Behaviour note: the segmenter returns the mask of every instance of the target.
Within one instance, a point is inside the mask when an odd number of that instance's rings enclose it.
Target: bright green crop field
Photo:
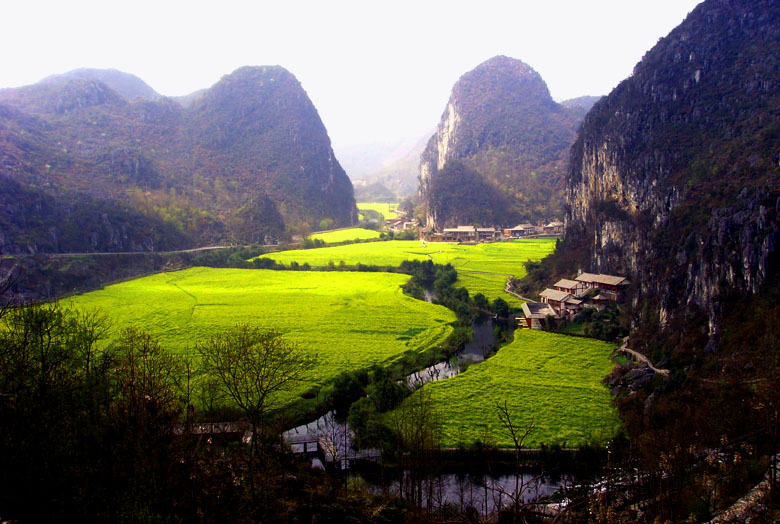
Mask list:
[[[459,285],[468,289],[471,294],[484,293],[491,301],[501,296],[513,307],[520,307],[522,301],[504,292],[506,281],[509,274],[521,279],[526,273],[523,262],[541,260],[555,249],[555,239],[544,238],[540,239],[524,239],[505,242],[473,245],[461,245],[450,243],[428,243],[424,246],[421,241],[389,241],[347,245],[304,250],[295,250],[272,253],[263,256],[287,264],[295,260],[301,264],[308,263],[313,267],[327,266],[330,261],[337,265],[343,260],[345,264],[388,265],[396,266],[406,260],[426,260],[430,257],[435,263],[442,264],[450,263],[458,269],[488,273],[483,275],[459,272]]]
[[[506,401],[514,424],[524,429],[534,419],[536,428],[525,441],[524,447],[536,449],[541,443],[573,446],[588,442],[603,442],[614,435],[619,426],[619,419],[611,404],[610,392],[600,381],[613,369],[609,357],[616,346],[601,341],[524,329],[515,331],[513,343],[500,349],[496,355],[481,363],[472,365],[463,373],[447,380],[429,383],[423,387],[429,390],[442,424],[444,446],[456,446],[460,443],[469,444],[484,438],[500,447],[512,447],[511,438],[497,416],[496,405]]]
[[[287,264],[295,260],[301,264],[308,263],[313,267],[327,266],[331,261],[338,265],[341,260],[347,264],[386,265],[396,266],[406,260],[426,260],[430,258],[437,264],[451,263],[455,268],[516,276],[521,279],[525,274],[524,262],[541,260],[555,249],[555,239],[543,239],[527,239],[504,242],[473,245],[461,245],[449,243],[429,242],[424,246],[421,241],[392,241],[356,244],[303,250],[294,250],[271,253],[262,256]]]
[[[317,233],[310,235],[310,239],[319,239],[324,241],[327,243],[335,243],[356,240],[379,239],[380,233],[373,230],[361,228],[350,228],[340,230],[321,233]]]
[[[524,301],[504,291],[508,276],[497,274],[475,273],[468,273],[461,270],[458,274],[458,279],[453,286],[458,287],[464,287],[468,289],[470,296],[481,293],[487,297],[489,301],[493,301],[497,298],[503,298],[513,308],[519,309]]]
[[[398,214],[394,211],[398,207],[398,203],[392,203],[362,202],[357,204],[358,211],[365,210],[370,210],[375,211],[383,215],[385,220],[386,219],[398,218]]]
[[[394,360],[407,351],[418,352],[441,344],[451,331],[455,315],[445,308],[414,299],[403,294],[400,287],[409,278],[404,275],[375,273],[286,271],[194,268],[176,272],[163,273],[110,286],[71,299],[74,306],[99,309],[107,313],[117,329],[126,326],[137,326],[157,336],[163,345],[177,352],[192,351],[195,342],[241,322],[284,331],[286,338],[317,358],[318,364],[299,393],[315,385],[321,385],[341,372],[369,367],[373,364]]]

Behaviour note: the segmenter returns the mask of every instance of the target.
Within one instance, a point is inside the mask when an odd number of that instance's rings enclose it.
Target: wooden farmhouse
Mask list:
[[[624,291],[630,283],[625,277],[601,274],[582,273],[578,274],[575,280],[585,285],[587,290],[593,289],[597,289],[605,300],[617,301],[621,292]]]
[[[443,229],[442,240],[448,242],[492,242],[501,239],[501,232],[492,227],[486,228],[479,228],[472,226],[461,226],[454,228],[447,228]]]
[[[504,236],[510,238],[518,238],[527,237],[536,234],[536,227],[529,223],[523,223],[511,228],[504,229],[503,232]]]
[[[491,242],[496,241],[501,239],[501,231],[491,227],[489,228],[477,228],[477,237],[479,242]]]
[[[521,326],[533,329],[545,329],[548,317],[557,317],[557,313],[549,304],[536,302],[527,302],[522,304],[523,317],[521,319]]]
[[[553,285],[553,289],[559,291],[568,293],[577,298],[584,296],[588,289],[586,285],[582,282],[579,282],[575,280],[561,279]]]
[[[549,304],[556,312],[557,316],[571,315],[579,311],[582,306],[582,300],[578,299],[569,292],[546,288],[540,295],[542,303]]]
[[[459,226],[455,228],[444,228],[442,234],[442,240],[446,242],[477,242],[477,232],[475,227],[471,226]]]
[[[548,224],[543,228],[545,234],[550,235],[559,235],[563,233],[564,226],[563,222],[557,221],[553,221]]]

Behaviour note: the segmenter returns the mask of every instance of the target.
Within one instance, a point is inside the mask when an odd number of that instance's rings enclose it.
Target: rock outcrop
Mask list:
[[[780,3],[768,0],[709,0],[699,5],[686,20],[646,54],[631,76],[592,108],[572,149],[567,194],[566,241],[569,246],[578,246],[589,252],[589,259],[580,262],[591,271],[625,273],[634,283],[634,306],[649,304],[661,329],[673,319],[696,310],[706,315],[710,337],[718,334],[721,299],[731,293],[758,293],[775,267],[780,207],[780,27]]]
[[[457,201],[457,195],[433,195],[434,179],[450,160],[458,160],[475,170],[491,185],[511,202],[511,206],[500,213],[499,222],[553,217],[562,213],[565,157],[575,137],[576,129],[584,113],[581,108],[570,109],[554,102],[545,83],[536,71],[522,61],[497,55],[461,77],[455,85],[435,135],[430,140],[420,160],[420,194],[427,207],[427,225],[438,228],[454,224],[457,218],[446,213],[438,203],[446,202],[449,209],[464,208],[469,204]],[[479,209],[466,212],[478,222],[496,218],[496,212],[480,220]]]

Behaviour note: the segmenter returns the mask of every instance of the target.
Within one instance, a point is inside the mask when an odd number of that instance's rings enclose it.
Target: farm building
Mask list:
[[[548,303],[530,302],[522,303],[523,318],[522,316],[520,320],[520,326],[527,327],[533,329],[542,329],[546,327],[547,317],[558,317],[556,312]]]

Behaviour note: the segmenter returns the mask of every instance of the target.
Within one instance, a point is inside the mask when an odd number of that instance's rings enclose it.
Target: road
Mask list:
[[[196,252],[230,248],[236,246],[205,246],[201,247],[182,250],[166,251],[141,251],[119,252],[92,252],[70,253],[32,253],[26,254],[4,255],[0,256],[0,258],[9,259],[37,256],[52,256],[69,257],[92,256],[127,255],[144,255],[153,254],[168,255],[182,253],[194,253]]]
[[[640,361],[647,364],[650,369],[657,373],[667,376],[669,375],[669,369],[664,369],[656,368],[650,360],[644,355],[632,349],[628,348],[629,337],[628,336],[624,338],[623,345],[615,351],[620,352],[625,352],[631,355]]]

